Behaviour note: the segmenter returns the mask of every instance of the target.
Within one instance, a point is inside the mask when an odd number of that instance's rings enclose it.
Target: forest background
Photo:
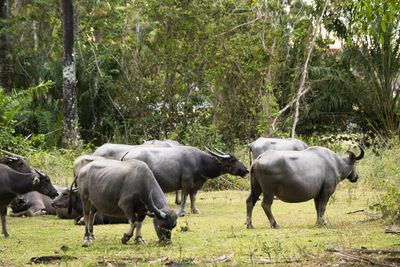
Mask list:
[[[80,149],[93,148],[106,142],[140,144],[145,140],[171,138],[184,144],[202,147],[208,143],[226,150],[235,151],[261,136],[276,137],[297,136],[311,145],[328,140],[340,142],[348,138],[376,152],[398,142],[400,131],[399,81],[400,67],[399,2],[378,0],[368,1],[317,1],[265,0],[238,1],[230,0],[173,1],[169,0],[103,1],[76,0],[72,2],[74,9],[74,53],[76,64],[76,88]],[[0,0],[0,101],[0,148],[15,153],[24,155],[32,151],[54,151],[63,147],[63,15],[61,1],[49,0]],[[399,202],[399,191],[394,189],[395,198]]]

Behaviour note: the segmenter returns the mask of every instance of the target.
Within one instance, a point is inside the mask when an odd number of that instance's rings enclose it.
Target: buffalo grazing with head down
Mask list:
[[[252,222],[252,210],[261,193],[263,194],[262,206],[269,220],[271,227],[279,228],[271,212],[271,206],[273,202],[274,196],[283,201],[291,203],[304,202],[314,198],[317,215],[317,224],[328,225],[324,217],[326,206],[330,197],[335,191],[337,184],[346,178],[352,182],[356,182],[358,178],[355,168],[356,161],[363,158],[364,154],[364,150],[360,147],[361,153],[358,157],[352,152],[348,150],[348,156],[339,156],[331,150],[321,147],[311,147],[303,151],[279,151],[269,150],[261,154],[254,162],[251,168],[251,191],[247,201],[247,228],[254,228]]]
[[[85,224],[85,231],[84,240],[91,243],[94,239],[93,228],[93,220],[97,211],[109,216],[122,217],[128,218],[130,228],[128,232],[124,234],[121,240],[124,244],[132,237],[136,228],[136,237],[135,239],[137,243],[145,243],[141,236],[141,225],[147,213],[150,212],[154,214],[154,226],[160,241],[165,241],[169,242],[171,237],[171,230],[176,226],[177,216],[168,205],[163,192],[154,177],[152,172],[144,162],[135,160],[121,161],[109,159],[97,159],[83,166],[77,174],[77,181],[83,206],[83,212]]]

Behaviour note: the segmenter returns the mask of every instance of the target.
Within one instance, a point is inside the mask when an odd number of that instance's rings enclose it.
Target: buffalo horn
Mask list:
[[[212,155],[220,158],[224,158],[227,159],[231,157],[230,155],[222,155],[218,154],[213,151],[208,147],[206,147],[206,150]]]
[[[364,156],[364,149],[359,145],[358,145],[361,151],[360,155],[359,155],[354,159],[358,160],[362,159]]]
[[[153,209],[156,216],[161,218],[164,219],[166,218],[166,214],[155,206],[154,202],[152,198],[152,194],[153,190],[152,190],[149,195],[149,203],[152,209]]]
[[[213,149],[217,152],[222,155],[227,155],[225,153],[219,150],[213,146]]]

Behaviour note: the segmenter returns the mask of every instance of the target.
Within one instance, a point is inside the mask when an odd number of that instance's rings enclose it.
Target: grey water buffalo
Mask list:
[[[171,230],[176,226],[177,216],[168,205],[164,195],[152,172],[144,162],[135,160],[121,161],[107,159],[101,160],[99,159],[87,164],[79,171],[77,181],[83,206],[83,212],[85,224],[85,231],[84,240],[91,243],[94,239],[93,230],[93,220],[96,212],[99,211],[105,215],[128,218],[130,224],[130,228],[128,232],[124,234],[121,240],[124,244],[132,237],[136,227],[136,237],[135,239],[137,243],[145,243],[141,236],[141,225],[148,211],[154,214],[154,226],[160,241],[165,241],[169,242],[171,237]]]
[[[168,139],[163,141],[157,140],[146,141],[141,145],[114,144],[108,143],[104,144],[97,149],[93,154],[95,156],[99,156],[112,158],[117,160],[121,160],[127,152],[138,148],[140,149],[143,147],[169,147],[178,146],[182,145],[178,142],[173,140]],[[179,198],[179,192],[177,189],[176,194],[175,203],[179,205],[182,202]]]
[[[43,194],[36,191],[32,191],[16,197],[10,204],[11,211],[8,216],[15,217],[30,217],[42,215],[56,215],[56,209],[52,205],[53,200],[48,196]],[[54,185],[53,185],[56,190],[59,195],[64,188]]]
[[[74,219],[76,224],[81,224],[81,218],[83,218],[83,211],[82,202],[79,193],[79,189],[75,188],[71,190],[68,188],[64,188],[60,193],[59,191],[59,196],[52,201],[52,206],[55,208],[57,216],[61,219]],[[111,224],[128,223],[128,219],[125,217],[118,217],[106,216],[99,212],[97,212],[95,216],[93,224],[95,225],[102,224]],[[70,204],[72,209],[72,214],[70,215],[66,212]]]
[[[7,207],[16,196],[32,191],[37,191],[46,195],[52,198],[56,197],[58,195],[57,191],[53,186],[49,178],[46,174],[36,171],[33,173],[22,173],[15,170],[4,164],[0,164],[0,207],[2,226],[2,232],[6,238],[9,236],[6,226],[6,221]]]
[[[186,146],[176,146],[167,148],[151,147],[146,147],[136,148],[130,151],[124,156],[123,160],[135,159],[140,160],[145,162],[153,172],[156,179],[164,192],[171,192],[182,189],[182,202],[178,211],[179,216],[183,216],[186,212],[184,210],[187,197],[190,193],[191,203],[191,210],[194,214],[199,212],[195,205],[197,191],[202,188],[203,184],[209,179],[215,178],[223,174],[229,173],[233,175],[244,176],[250,171],[232,154],[228,154],[218,151],[213,151],[209,148],[207,148],[208,153],[202,151],[194,147]]]
[[[251,158],[255,160],[258,156],[267,150],[292,151],[299,151],[307,149],[309,147],[305,143],[300,140],[292,138],[285,139],[271,138],[267,138],[261,137],[248,145],[249,149],[250,166],[252,163]]]
[[[346,178],[351,182],[355,182],[359,179],[355,169],[356,161],[362,159],[364,155],[364,151],[360,146],[361,152],[358,157],[352,152],[348,150],[348,156],[339,156],[331,150],[321,147],[311,147],[303,151],[282,151],[268,150],[260,155],[254,162],[251,168],[251,192],[246,202],[247,206],[247,228],[254,228],[252,224],[252,210],[261,193],[263,194],[262,206],[269,220],[271,227],[275,228],[279,228],[271,212],[271,206],[275,195],[280,200],[291,203],[304,202],[314,198],[317,215],[317,224],[328,225],[324,217],[326,206],[330,197],[334,192],[338,183]]]

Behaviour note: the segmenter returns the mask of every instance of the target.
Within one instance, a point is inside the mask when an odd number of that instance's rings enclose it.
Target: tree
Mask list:
[[[73,47],[74,45],[74,33],[73,29],[74,25],[73,20],[73,9],[72,0],[62,0],[63,14],[63,42],[64,46],[63,65],[63,109],[64,113],[63,128],[64,135],[63,146],[67,148],[70,147],[76,147],[79,145],[78,141],[80,137],[78,126],[77,101],[76,94],[76,77]]]
[[[0,0],[0,87],[2,87],[6,90],[4,91],[10,93],[9,72],[9,67],[8,50],[9,46],[8,35],[8,15],[9,11],[8,4],[8,0]]]
[[[369,120],[369,122],[375,130],[387,136],[400,134],[400,92],[399,88],[400,82],[400,1],[391,1],[375,0],[373,1],[356,1],[352,7],[351,12],[354,15],[350,21],[348,40],[349,47],[346,52],[346,56],[351,59],[351,64],[354,75],[358,78],[357,94],[359,97],[359,105]]]

